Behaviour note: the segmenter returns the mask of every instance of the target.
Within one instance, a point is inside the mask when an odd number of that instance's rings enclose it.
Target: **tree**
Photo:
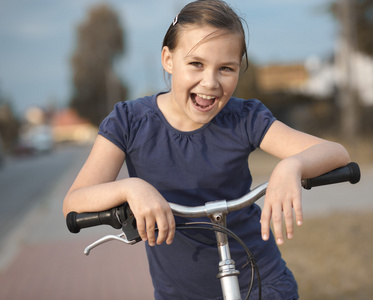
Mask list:
[[[259,95],[260,91],[258,89],[256,74],[256,68],[255,64],[249,61],[248,64],[248,68],[243,70],[241,74],[235,91],[234,96],[241,98],[260,98]],[[242,66],[246,65],[243,61]]]
[[[344,1],[338,0],[340,1],[334,1],[332,5],[331,10],[333,14],[341,25],[343,28],[348,22],[352,22],[354,24],[351,24],[353,32],[354,38],[354,45],[356,46],[356,50],[370,56],[373,56],[373,0],[350,0],[349,3],[350,8],[349,11],[350,16],[346,16],[343,12],[345,6]]]
[[[334,1],[331,7],[332,12],[338,21],[340,26],[340,43],[339,48],[336,54],[336,63],[339,67],[341,79],[338,88],[338,94],[340,111],[341,131],[346,141],[352,145],[356,145],[356,139],[359,133],[359,129],[361,120],[361,116],[358,109],[359,103],[359,94],[352,82],[354,76],[352,71],[353,67],[352,55],[357,52],[363,53],[369,56],[373,56],[373,0],[341,0]]]
[[[0,98],[0,151],[2,146],[5,151],[9,152],[16,143],[19,133],[20,123],[16,118],[13,111],[9,101],[3,98]]]
[[[360,51],[370,56],[373,56],[373,33],[372,35],[373,29],[373,0],[366,0],[362,1],[356,1],[355,15],[356,13],[357,41],[357,46]]]
[[[123,31],[116,13],[106,5],[99,5],[92,8],[89,12],[88,17],[78,28],[77,46],[71,60],[73,72],[73,85],[74,89],[70,105],[72,108],[76,109],[79,114],[90,121],[95,125],[99,125],[102,120],[112,109],[114,103],[124,98],[126,93],[125,87],[113,70],[113,65],[116,60],[124,51]]]

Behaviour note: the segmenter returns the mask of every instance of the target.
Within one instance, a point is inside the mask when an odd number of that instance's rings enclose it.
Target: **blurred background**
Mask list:
[[[96,136],[98,125],[111,110],[116,102],[140,97],[169,89],[160,64],[160,56],[163,37],[175,16],[188,1],[184,0],[131,1],[127,0],[67,0],[63,1],[39,0],[0,0],[0,251],[0,286],[6,284],[9,291],[13,279],[19,275],[17,267],[12,265],[25,244],[43,245],[51,240],[46,232],[45,238],[28,233],[15,236],[16,227],[27,220],[41,227],[46,218],[34,212],[44,208],[51,218],[58,213],[56,231],[66,231],[60,211],[64,195],[85,159]],[[347,147],[353,160],[358,162],[369,180],[372,173],[373,145],[373,0],[226,0],[246,22],[248,27],[249,70],[242,74],[235,95],[244,98],[258,98],[267,105],[278,119],[297,129],[342,143]],[[315,297],[315,287],[308,278],[299,284],[307,299],[371,299],[372,293],[358,285],[352,289],[360,292],[343,298],[346,293],[337,280],[336,289]],[[348,223],[351,235],[366,240],[366,236],[358,233],[362,221],[372,220],[359,214],[372,212],[368,186],[353,190],[360,194],[351,196],[362,199],[358,210],[353,208],[355,218]],[[272,165],[270,160],[260,152],[252,164],[261,176],[269,176]],[[10,293],[1,295],[1,299],[32,299]],[[53,242],[70,241],[71,237],[56,233]],[[365,270],[361,278],[371,272],[371,265],[362,263],[360,268]],[[344,217],[334,215],[332,208],[329,212],[342,227]],[[347,247],[346,236],[332,245],[341,243]],[[294,257],[291,245],[284,255]],[[326,216],[319,211],[312,216],[319,218]],[[364,252],[364,261],[373,258]],[[303,273],[302,266],[297,265],[299,273]],[[351,207],[347,205],[345,211],[351,211]],[[30,221],[32,211],[36,217]],[[8,246],[14,244],[18,250]],[[362,279],[358,282],[365,285]]]
[[[3,153],[26,152],[28,146],[37,151],[52,147],[53,141],[57,143],[71,139],[80,139],[67,132],[67,123],[86,123],[86,131],[83,140],[92,138],[86,122],[96,127],[112,109],[115,102],[139,97],[167,89],[160,61],[161,44],[165,33],[173,18],[188,1],[104,1],[19,1],[1,1],[0,26],[0,129]],[[298,129],[343,140],[352,145],[369,140],[372,134],[373,78],[372,6],[371,1],[290,1],[243,1],[233,0],[229,2],[247,22],[250,68],[242,76],[235,95],[244,98],[259,98],[271,109],[279,119]],[[52,141],[46,141],[50,134]]]

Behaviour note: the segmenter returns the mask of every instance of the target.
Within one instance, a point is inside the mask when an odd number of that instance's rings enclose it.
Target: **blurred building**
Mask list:
[[[336,92],[339,86],[343,85],[347,79],[344,76],[340,66],[334,61],[322,61],[316,57],[310,57],[304,64],[300,63],[282,64],[272,64],[258,67],[257,72],[257,84],[261,91],[268,93],[287,91],[300,92],[312,96],[322,98],[332,97]],[[361,53],[356,52],[351,55],[350,62],[350,76],[351,80],[350,85],[357,93],[363,105],[373,106],[373,59]]]
[[[92,143],[97,135],[97,128],[90,123],[86,119],[81,118],[73,109],[69,109],[60,110],[53,114],[51,121],[51,125],[54,138],[56,143],[62,143],[69,142],[81,144]]]
[[[309,74],[309,79],[301,90],[308,94],[323,97],[331,96],[335,93],[338,87],[343,85],[347,79],[345,78],[344,73],[340,68],[340,66],[334,62],[325,62],[321,63],[317,58],[311,58],[305,63]],[[350,58],[350,85],[357,93],[361,101],[362,105],[369,106],[373,106],[373,59],[363,54],[354,51]]]
[[[257,83],[260,90],[264,92],[274,92],[294,90],[299,90],[306,84],[309,79],[309,75],[307,70],[304,64],[296,63],[291,64],[272,64],[258,67],[256,77],[257,75]]]

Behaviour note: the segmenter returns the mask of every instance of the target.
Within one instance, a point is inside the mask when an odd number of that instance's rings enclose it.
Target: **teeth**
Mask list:
[[[205,99],[210,100],[215,98],[216,97],[201,94],[197,94],[197,96],[202,98]]]

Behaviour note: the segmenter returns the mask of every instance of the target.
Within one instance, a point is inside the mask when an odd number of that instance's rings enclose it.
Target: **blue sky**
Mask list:
[[[104,1],[84,0],[0,0],[0,96],[10,99],[13,109],[18,113],[23,113],[29,106],[44,106],[47,102],[62,107],[68,103],[71,93],[71,71],[69,61],[74,49],[77,27],[86,17],[88,9],[95,4],[105,2],[117,11],[126,33],[126,54],[115,66],[117,72],[126,83],[130,90],[130,98],[141,96],[145,93],[161,90],[165,87],[160,61],[160,49],[164,34],[178,11],[187,3],[192,1],[182,0],[110,0]],[[261,64],[275,62],[300,62],[314,55],[325,58],[333,53],[336,40],[337,29],[334,20],[327,14],[322,12],[329,0],[226,0],[249,25],[249,56]]]

